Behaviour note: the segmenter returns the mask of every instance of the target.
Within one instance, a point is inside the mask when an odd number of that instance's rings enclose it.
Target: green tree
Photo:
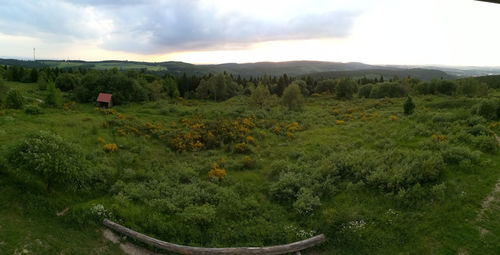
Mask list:
[[[155,101],[159,100],[162,96],[163,91],[164,93],[164,88],[162,82],[158,80],[155,80],[150,83],[146,83],[145,86],[144,86],[147,92],[149,100],[151,101]]]
[[[236,95],[239,91],[239,87],[237,83],[233,81],[231,77],[225,73],[221,73],[211,77],[207,79],[202,79],[199,84],[198,88],[196,90],[199,98],[206,99],[212,99],[215,101],[223,101],[232,97]]]
[[[62,73],[64,74],[60,74],[55,81],[55,83],[56,87],[62,91],[68,91],[72,90],[78,85],[79,81],[76,75],[68,73]]]
[[[164,90],[168,96],[169,97],[175,99],[179,97],[180,95],[180,94],[177,83],[175,79],[171,77],[168,77],[163,80],[163,86]]]
[[[21,109],[25,103],[24,98],[21,92],[17,90],[9,90],[7,94],[6,103],[6,104],[8,108],[17,109]]]
[[[407,99],[404,104],[404,113],[407,115],[409,115],[413,113],[414,112],[415,104],[413,102],[411,97],[409,96],[408,95]]]
[[[251,94],[248,100],[249,104],[258,106],[261,110],[264,106],[268,106],[273,105],[276,100],[275,95],[272,95],[267,87],[261,83],[259,83],[259,84],[256,88],[252,89],[251,90]]]
[[[54,83],[53,82],[49,82],[47,86],[47,90],[45,100],[45,104],[48,106],[56,108],[60,107],[62,103],[62,99],[60,90],[56,88]]]
[[[61,185],[71,189],[78,189],[84,186],[91,176],[90,168],[83,154],[79,148],[72,144],[66,142],[59,136],[52,133],[42,131],[40,132],[26,136],[28,137],[10,151],[8,156],[8,160],[11,166],[19,171],[16,173],[28,179],[37,178],[45,183],[47,191],[50,191],[54,185]]]
[[[303,106],[304,102],[304,98],[299,87],[297,83],[291,83],[284,91],[281,99],[283,104],[288,107],[289,110],[301,110]]]
[[[37,69],[36,68],[32,68],[30,74],[30,78],[31,82],[37,82],[38,80],[38,78],[39,74]]]
[[[315,91],[317,93],[322,93],[326,92],[332,94],[336,93],[335,92],[335,88],[337,83],[334,79],[325,79],[327,80],[322,80],[318,82]]]
[[[42,71],[38,73],[38,81],[37,79],[38,86],[40,90],[45,90],[47,89],[47,85],[48,79],[46,72]]]
[[[344,99],[351,99],[353,94],[356,92],[356,84],[353,80],[346,78],[344,79],[339,80],[335,88],[335,93],[337,98]]]
[[[6,105],[6,100],[9,89],[6,85],[3,79],[0,76],[0,108],[1,108]]]

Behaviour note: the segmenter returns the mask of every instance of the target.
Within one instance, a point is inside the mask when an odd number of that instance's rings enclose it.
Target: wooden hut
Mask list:
[[[111,108],[112,106],[112,94],[103,93],[99,93],[98,97],[97,98],[96,106],[102,108]]]

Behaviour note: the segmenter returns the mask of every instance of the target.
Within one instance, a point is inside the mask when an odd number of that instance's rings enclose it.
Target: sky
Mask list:
[[[150,62],[179,61],[200,64],[237,63],[268,61],[313,60],[339,62],[360,62],[372,64],[473,66],[500,66],[500,34],[497,29],[500,22],[500,5],[470,0],[226,0],[31,0],[27,1],[11,0],[2,0],[0,7],[0,57],[33,59],[33,48],[36,48],[36,59],[87,60],[91,61],[110,60],[146,61]]]

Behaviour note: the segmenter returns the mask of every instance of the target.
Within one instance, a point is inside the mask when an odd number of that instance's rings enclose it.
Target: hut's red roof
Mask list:
[[[97,100],[97,102],[102,102],[109,103],[111,102],[112,94],[103,93],[99,93]]]

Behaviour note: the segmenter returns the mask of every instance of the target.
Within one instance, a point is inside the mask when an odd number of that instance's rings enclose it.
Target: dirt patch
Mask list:
[[[136,246],[136,245],[127,242],[125,243],[120,244],[120,249],[129,255],[162,255],[159,253],[155,253],[148,250],[144,248]]]
[[[477,220],[480,221],[483,219],[484,214],[490,207],[491,203],[496,201],[498,200],[498,196],[500,193],[500,179],[499,179],[496,184],[494,188],[483,201],[481,205],[481,209],[479,213],[478,212]]]
[[[102,229],[103,237],[107,240],[111,241],[112,243],[116,244],[121,243],[120,244],[119,246],[122,251],[126,254],[131,255],[161,255],[161,253],[155,253],[148,250],[144,248],[140,247],[128,242],[120,243],[120,241],[120,236],[108,229]]]
[[[110,230],[109,229],[105,229],[102,231],[103,233],[104,238],[110,241],[115,244],[120,243],[120,237],[114,233]]]
[[[58,216],[62,216],[70,209],[68,207],[59,212],[56,212],[57,217]]]

